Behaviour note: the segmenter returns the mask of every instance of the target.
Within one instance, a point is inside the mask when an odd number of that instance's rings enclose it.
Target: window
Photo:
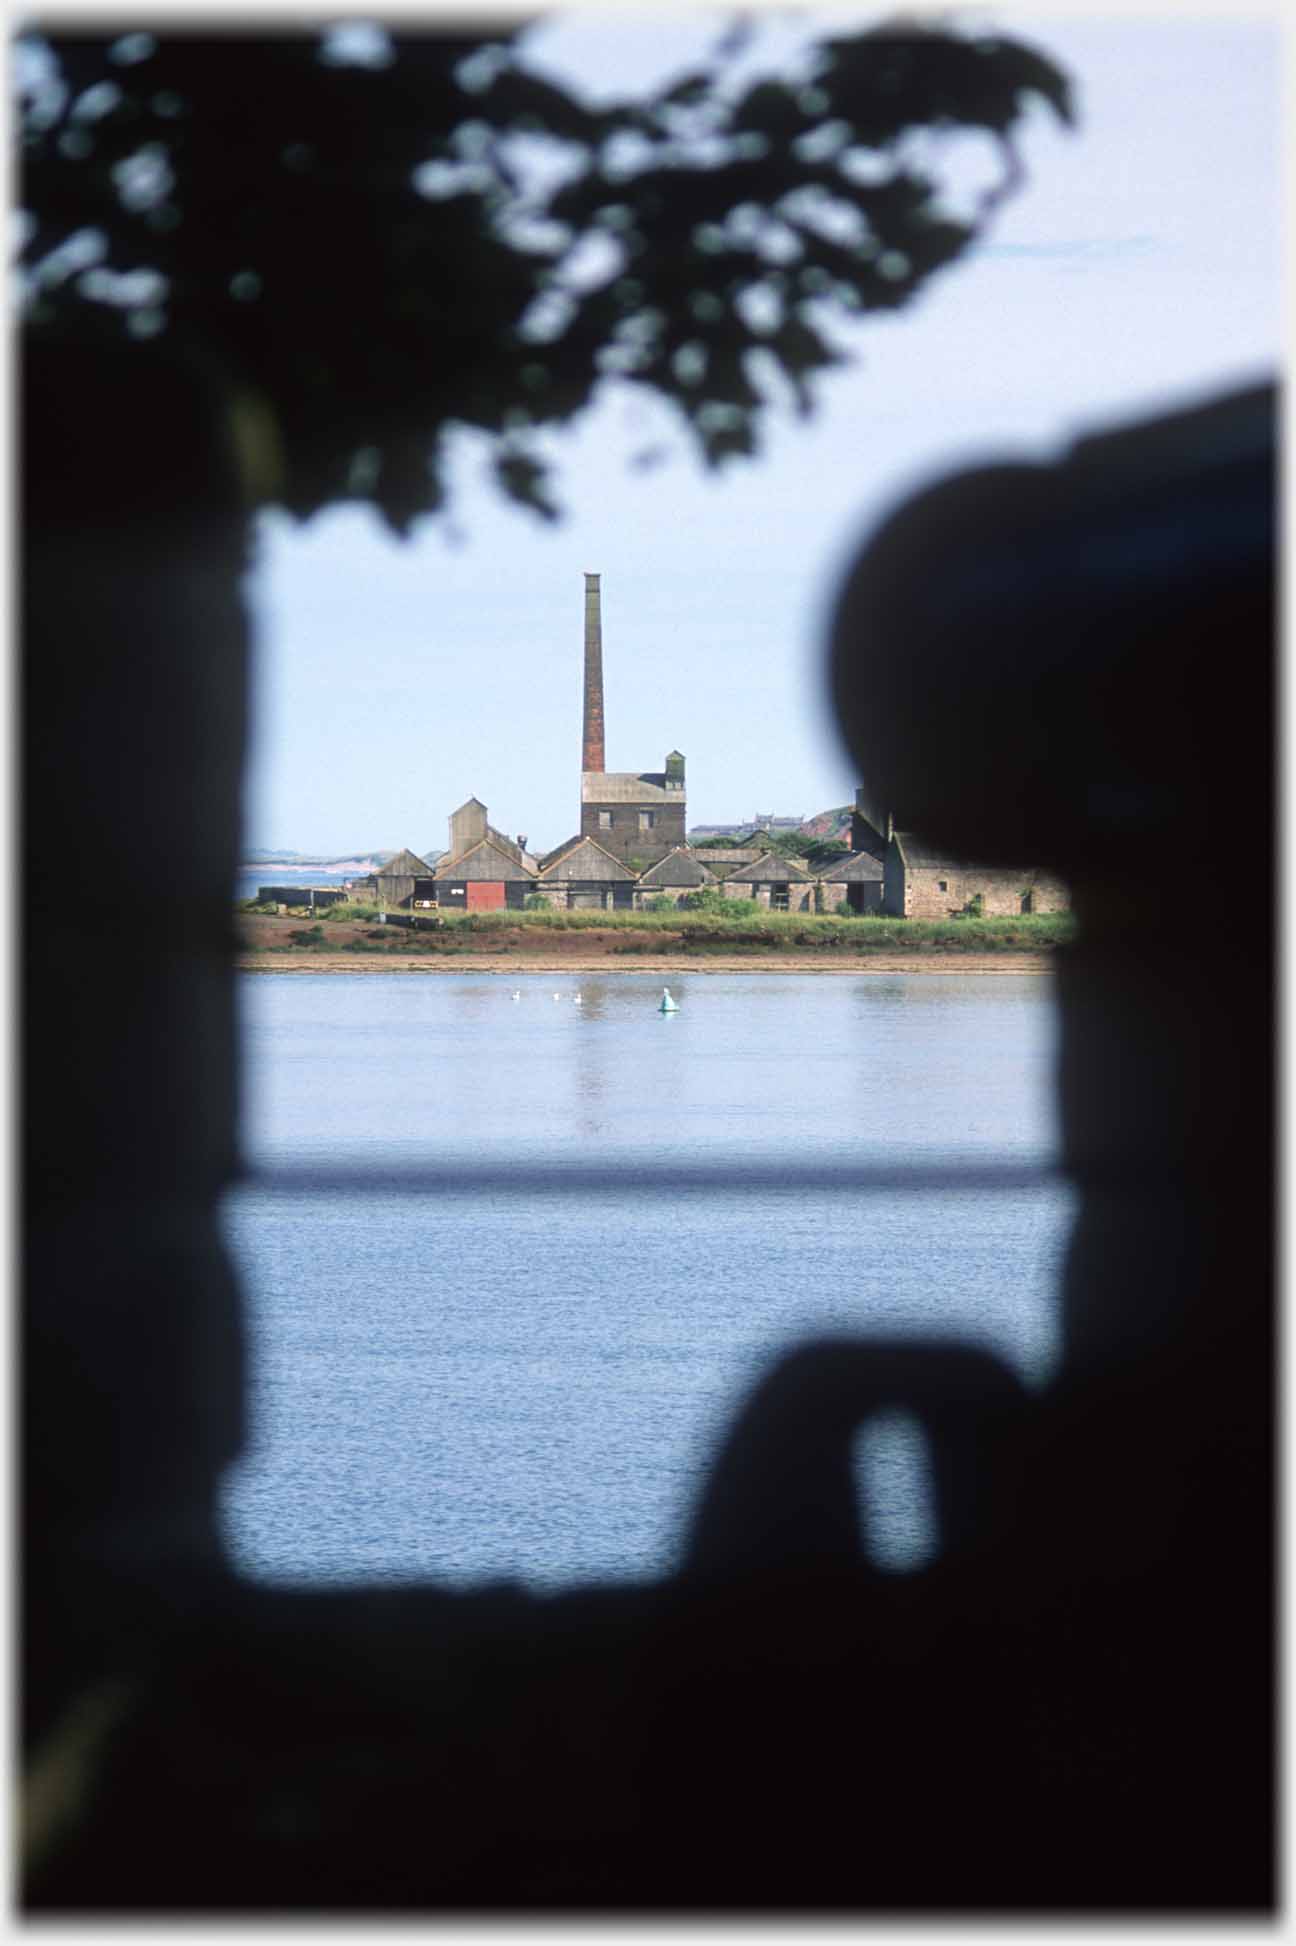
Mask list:
[[[655,822],[655,812],[651,810],[640,810],[638,816],[638,824],[640,831],[647,831],[653,829]]]
[[[609,810],[599,810],[597,815],[598,817],[598,828],[601,830],[610,830],[612,823],[612,812]]]
[[[938,890],[943,893],[947,891],[948,889],[947,881],[938,881]]]

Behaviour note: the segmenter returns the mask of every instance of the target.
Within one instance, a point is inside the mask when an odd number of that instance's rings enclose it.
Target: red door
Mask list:
[[[467,881],[466,886],[466,910],[502,909],[506,906],[505,886],[504,882],[484,882]]]

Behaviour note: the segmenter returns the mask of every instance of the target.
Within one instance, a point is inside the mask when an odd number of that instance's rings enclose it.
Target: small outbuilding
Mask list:
[[[356,882],[355,895],[372,901],[389,910],[410,909],[417,895],[420,881],[427,882],[430,877],[430,867],[425,859],[406,849],[385,861],[380,871]]]
[[[814,880],[811,874],[796,860],[768,850],[761,858],[749,865],[738,868],[725,878],[724,887],[727,896],[752,898],[761,905],[775,911],[812,911],[814,907]]]
[[[769,849],[768,845],[741,846],[736,843],[732,846],[714,847],[709,845],[693,847],[693,853],[717,881],[725,881],[735,871],[743,866],[753,864],[765,856]]]
[[[480,840],[458,857],[441,859],[435,880],[435,896],[441,912],[522,908],[536,881],[536,873],[514,844],[502,845],[490,836]]]
[[[632,906],[637,872],[592,839],[578,835],[546,856],[531,889],[554,907],[570,910],[629,910]]]
[[[824,910],[831,914],[840,903],[848,905],[852,913],[881,913],[883,906],[884,866],[881,860],[866,851],[855,851],[830,861],[820,869],[819,880],[822,890]]]
[[[677,847],[642,874],[633,889],[633,901],[635,909],[643,909],[656,899],[668,897],[678,904],[681,898],[716,883],[715,876],[688,847]]]
[[[932,845],[911,833],[893,831],[885,857],[883,908],[890,916],[938,920],[956,916],[1010,917],[1024,914],[1064,912],[1070,910],[1070,893],[1063,882],[1035,867],[980,866],[952,857],[948,850]]]

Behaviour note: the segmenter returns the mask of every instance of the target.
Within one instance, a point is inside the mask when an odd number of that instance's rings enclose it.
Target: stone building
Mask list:
[[[538,869],[538,861],[526,851],[526,838],[523,834],[515,841],[489,823],[486,806],[473,796],[449,815],[449,847],[436,862],[438,870],[444,870],[448,865],[487,838],[502,852],[533,871]]]
[[[531,889],[553,907],[569,910],[629,910],[632,905],[637,874],[634,868],[604,849],[597,841],[577,835],[543,858]]]
[[[967,914],[1002,917],[1034,913],[1055,913],[1070,910],[1070,894],[1063,882],[1035,867],[983,867],[953,858],[948,851],[929,845],[912,834],[892,831],[884,863],[883,910],[895,917],[937,920]]]
[[[819,876],[824,912],[831,914],[839,904],[847,904],[853,913],[879,913],[883,910],[884,863],[869,852],[861,850],[833,859],[820,868]]]
[[[484,837],[453,859],[446,856],[437,862],[433,895],[440,910],[447,912],[481,910],[521,909],[537,882],[536,865],[507,840],[502,846],[494,837]]]
[[[815,876],[798,861],[774,852],[767,852],[754,863],[736,868],[724,881],[724,894],[737,898],[749,897],[770,910],[779,911],[813,912],[815,908]]]
[[[580,810],[580,837],[592,839],[618,859],[647,867],[686,841],[685,759],[679,751],[670,752],[660,773],[611,773],[606,766],[602,656],[600,576],[585,574],[584,678]]]
[[[667,898],[678,904],[685,896],[717,883],[715,876],[697,853],[684,846],[676,848],[642,874],[633,889],[633,904],[636,909],[646,909],[656,900]]]
[[[856,790],[851,816],[850,845],[852,853],[866,853],[880,860],[884,858],[893,826],[892,818],[872,802],[864,787],[860,786]]]
[[[426,860],[405,848],[386,862],[380,871],[356,882],[353,896],[363,900],[370,900],[387,909],[408,909],[414,904],[420,882],[426,882],[430,887],[431,871]]]

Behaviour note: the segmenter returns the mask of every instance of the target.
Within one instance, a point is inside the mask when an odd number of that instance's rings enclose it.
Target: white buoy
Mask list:
[[[670,994],[669,988],[663,986],[662,993],[662,998],[659,1004],[659,1011],[665,1013],[678,1010],[678,1004]]]

